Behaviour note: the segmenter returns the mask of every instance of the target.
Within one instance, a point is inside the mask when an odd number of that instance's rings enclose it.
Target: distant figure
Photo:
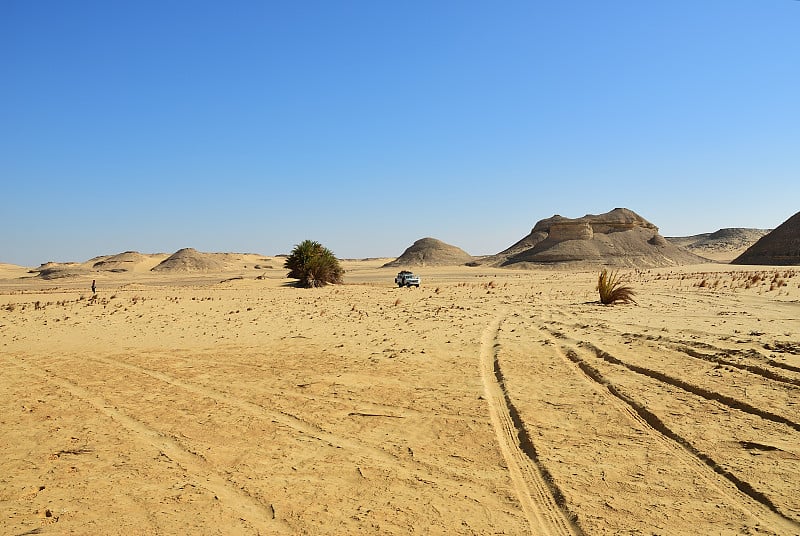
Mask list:
[[[93,294],[97,293],[96,292],[96,282],[94,279],[92,282],[91,289]]]

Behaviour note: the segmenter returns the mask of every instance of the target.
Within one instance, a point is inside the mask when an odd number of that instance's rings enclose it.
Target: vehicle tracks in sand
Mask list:
[[[678,460],[727,498],[730,502],[763,524],[778,529],[779,534],[800,534],[800,523],[786,516],[762,493],[724,468],[710,456],[700,451],[688,440],[673,430],[669,426],[644,404],[634,399],[602,374],[585,354],[591,355],[595,359],[605,360],[595,354],[594,347],[585,350],[580,343],[572,345],[561,333],[555,334],[547,327],[540,327],[539,330],[554,348],[562,359],[576,367],[587,381],[595,389],[629,416],[658,443],[672,451]]]
[[[185,381],[165,373],[136,365],[112,358],[92,356],[92,360],[114,367],[121,368],[150,377],[170,385],[200,396],[203,396],[239,409],[258,417],[266,418],[277,424],[296,431],[333,446],[344,447],[359,451],[369,450],[371,455],[385,461],[396,463],[398,459],[389,453],[379,449],[372,449],[362,444],[325,431],[291,414],[278,410],[270,409],[255,403],[235,397],[218,390],[206,387],[200,384]]]
[[[668,350],[675,350],[695,359],[724,366],[735,368],[759,376],[768,380],[786,384],[794,388],[800,388],[800,378],[796,374],[800,372],[800,368],[776,360],[765,356],[756,349],[739,349],[716,346],[707,342],[669,336],[664,334],[653,335],[621,330],[616,330],[607,325],[603,325],[603,331],[607,334],[613,333],[618,338],[634,340]],[[549,323],[560,326],[566,329],[585,331],[593,326],[583,323],[569,323],[550,319]]]
[[[508,394],[498,360],[497,350],[499,346],[498,337],[504,317],[500,314],[486,327],[481,338],[480,353],[480,371],[492,424],[495,430],[499,448],[506,462],[514,490],[528,520],[531,534],[550,536],[583,535],[583,531],[577,523],[575,515],[568,511],[563,495],[538,457],[533,442],[525,429],[521,419]]]
[[[667,373],[632,363],[621,359],[604,350],[595,342],[584,337],[578,340],[565,336],[562,332],[547,328],[541,328],[552,336],[561,340],[563,344],[569,343],[576,347],[582,347],[593,353],[597,359],[626,369],[636,374],[649,378],[699,397],[760,418],[790,427],[796,431],[800,431],[800,423],[783,415],[757,407],[741,399],[699,386],[676,377]],[[740,368],[740,370],[753,374],[767,381],[774,381],[785,385],[789,389],[797,389],[794,386],[760,373]]]
[[[52,374],[46,369],[42,371],[28,365],[21,360],[16,360],[11,363],[22,369],[29,375],[59,387],[74,397],[87,403],[135,436],[141,443],[149,445],[178,464],[188,473],[193,476],[198,486],[205,488],[216,497],[227,510],[232,511],[235,516],[250,523],[257,533],[291,533],[291,527],[275,517],[273,505],[263,503],[220,475],[203,459],[187,450],[173,439],[113,406],[105,399],[70,381]]]
[[[419,481],[437,485],[455,495],[466,495],[479,504],[491,503],[490,495],[465,490],[463,486],[463,478],[450,472],[446,466],[427,463],[416,459],[406,460],[384,450],[347,437],[328,432],[289,413],[268,408],[253,402],[247,401],[203,385],[185,381],[165,373],[109,357],[92,356],[87,358],[109,366],[127,370],[150,377],[193,394],[203,396],[243,411],[255,417],[267,419],[286,428],[325,443],[332,447],[345,449],[359,456],[376,460],[394,467],[402,468],[412,478]]]
[[[689,383],[665,373],[623,361],[591,343],[587,342],[583,344],[595,354],[597,358],[608,363],[626,368],[630,371],[680,389],[710,401],[714,401],[733,409],[741,411],[770,421],[788,426],[796,431],[800,431],[800,423],[770,411],[765,410],[733,397]]]

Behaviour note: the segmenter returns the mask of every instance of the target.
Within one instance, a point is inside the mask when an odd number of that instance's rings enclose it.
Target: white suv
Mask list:
[[[418,287],[420,286],[420,277],[416,275],[409,271],[404,270],[398,273],[395,279],[395,283],[400,287],[404,286],[409,287],[413,286]]]

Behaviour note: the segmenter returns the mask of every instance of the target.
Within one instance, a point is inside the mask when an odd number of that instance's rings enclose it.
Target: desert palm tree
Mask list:
[[[344,271],[341,267],[338,260],[331,251],[323,246],[318,241],[306,240],[295,246],[291,253],[284,263],[284,267],[290,271],[286,277],[298,279],[298,286],[306,288],[320,287],[330,283],[336,284],[341,283]]]

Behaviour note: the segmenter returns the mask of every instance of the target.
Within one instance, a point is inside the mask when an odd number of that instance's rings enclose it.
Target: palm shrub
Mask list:
[[[291,253],[284,263],[284,267],[290,271],[286,277],[298,279],[298,286],[305,288],[320,287],[330,283],[336,284],[341,283],[344,271],[341,267],[338,260],[330,250],[318,242],[310,240],[306,240],[295,246]]]
[[[613,304],[617,302],[628,303],[636,303],[633,297],[635,293],[632,288],[623,284],[623,280],[616,271],[610,273],[604,268],[599,276],[597,287],[600,297],[601,304]]]

